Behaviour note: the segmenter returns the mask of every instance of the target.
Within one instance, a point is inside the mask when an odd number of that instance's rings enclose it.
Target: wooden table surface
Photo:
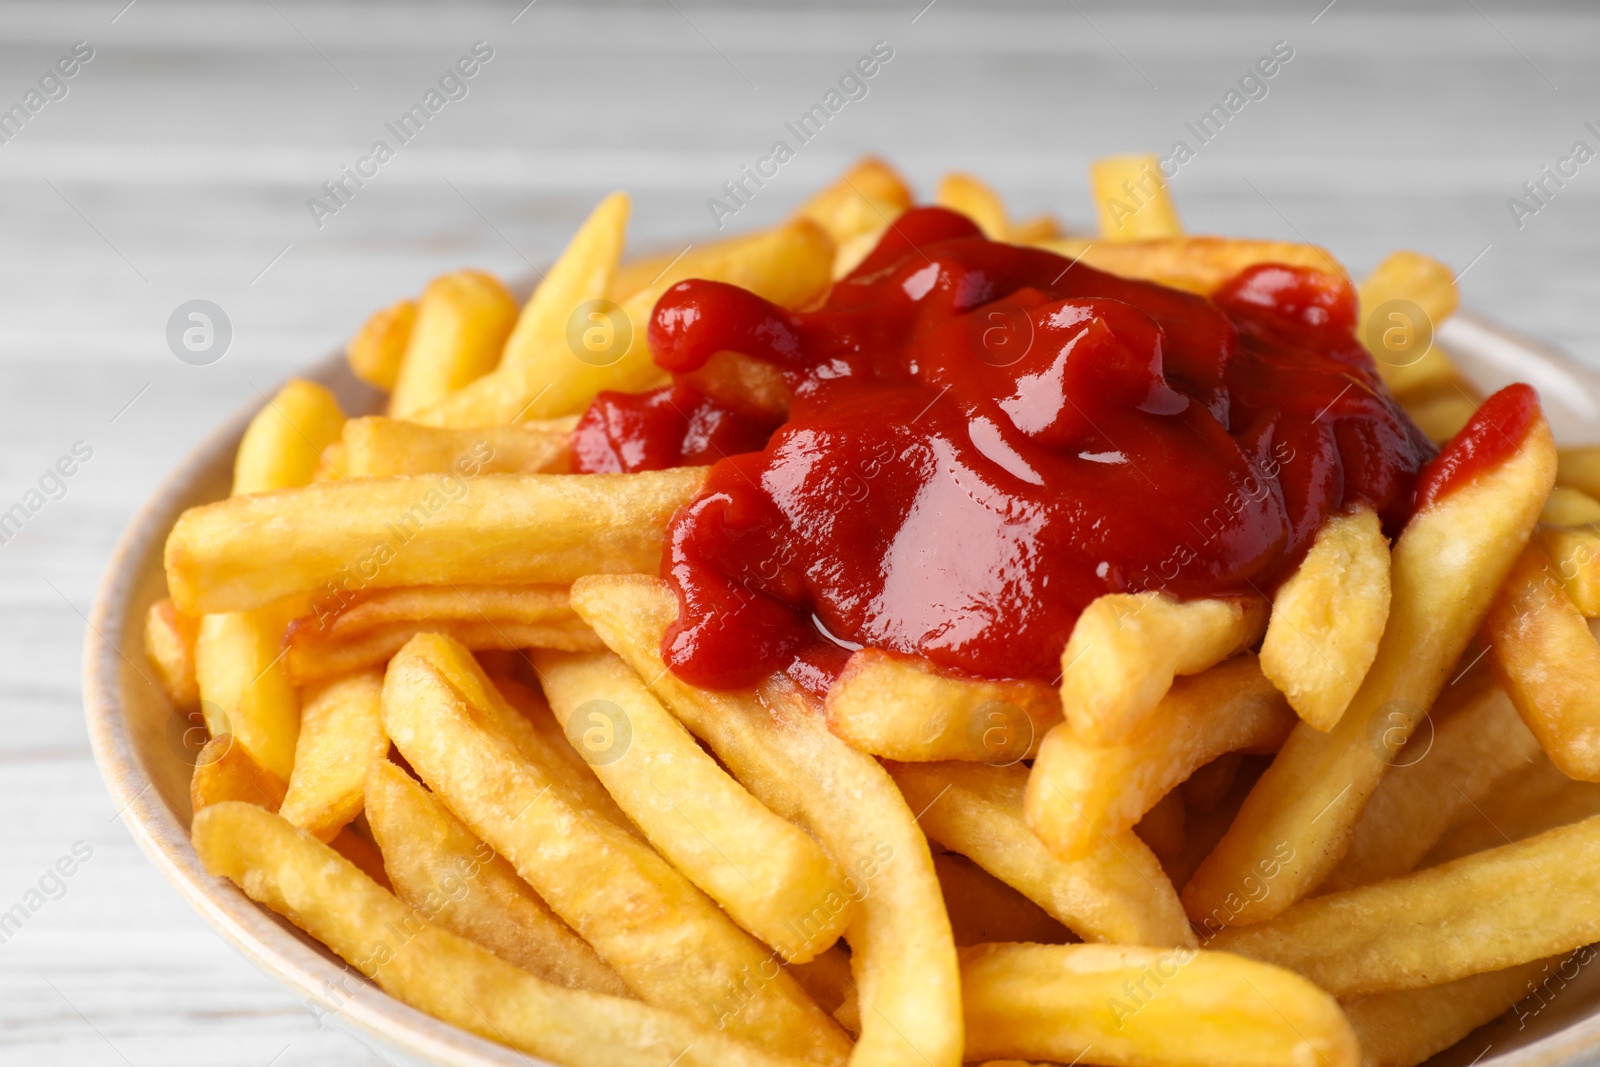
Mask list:
[[[744,9],[677,0],[587,6],[552,0],[442,9],[277,0],[237,7],[156,0],[0,6],[0,107],[19,101],[81,40],[92,53],[0,152],[0,513],[21,501],[34,513],[0,548],[4,729],[0,736],[0,914],[22,903],[27,922],[0,933],[0,1063],[269,1066],[381,1062],[377,1053],[313,1015],[214,936],[157,876],[117,820],[90,755],[79,705],[83,622],[112,542],[137,505],[203,432],[306,362],[339,345],[372,309],[419,290],[433,273],[471,264],[514,277],[551,258],[591,203],[613,187],[632,191],[639,247],[708,233],[712,198],[880,40],[894,57],[728,224],[742,228],[776,219],[861,152],[883,153],[928,190],[943,169],[970,169],[992,180],[1020,211],[1054,210],[1081,227],[1093,224],[1084,165],[1102,153],[1170,150],[1258,59],[1284,41],[1294,56],[1172,180],[1189,229],[1317,241],[1363,272],[1394,247],[1418,247],[1462,269],[1465,299],[1479,309],[1600,363],[1600,161],[1585,165],[1519,226],[1507,202],[1582,141],[1600,150],[1600,18],[1590,9],[1462,0],[1391,15],[1361,0],[1229,5],[1220,9],[1093,2],[1001,8],[954,0]],[[306,205],[480,40],[494,53],[465,87],[320,229]],[[178,305],[199,297],[225,309],[234,337],[222,359],[199,367],[174,358],[165,324]],[[75,447],[93,454],[59,483],[46,473]],[[49,873],[77,849],[71,878]]]

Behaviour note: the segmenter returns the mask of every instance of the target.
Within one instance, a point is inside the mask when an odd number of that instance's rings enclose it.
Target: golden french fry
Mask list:
[[[198,707],[200,698],[195,669],[195,647],[200,622],[198,618],[179,612],[170,598],[164,598],[152,604],[147,612],[144,633],[144,645],[147,658],[155,669],[158,683],[174,710],[184,712]]]
[[[190,785],[191,810],[194,815],[213,804],[226,801],[244,801],[277,812],[288,788],[282,779],[261,767],[231,735],[223,733],[212,737],[201,750],[196,760]]]
[[[597,317],[603,321],[606,313],[600,307],[584,315],[585,306],[604,300],[611,289],[624,244],[630,205],[628,195],[616,191],[601,201],[582,224],[563,253],[550,268],[526,303],[506,344],[500,365],[508,367],[527,366],[551,367],[550,352],[559,352],[562,358],[568,358],[568,337],[573,328],[586,329]]]
[[[1455,311],[1460,301],[1453,273],[1446,265],[1419,253],[1401,250],[1391,254],[1360,284],[1360,334],[1375,360],[1381,377],[1396,395],[1405,395],[1458,381],[1461,377],[1441,347],[1432,343],[1435,330]]]
[[[493,688],[464,648],[422,634],[391,660],[383,693],[384,726],[411,766],[472,832],[495,848],[559,915],[647,1002],[678,1011],[705,1026],[719,1026],[764,1048],[825,1063],[842,1063],[849,1049],[846,1038],[767,952],[646,844],[571,801],[549,763],[533,761],[490,726],[499,710],[479,694]],[[470,693],[434,665],[443,656],[471,680]]]
[[[1491,683],[1477,686],[1458,707],[1442,714],[1439,705],[1430,713],[1431,736],[1425,731],[1418,739],[1426,748],[1406,755],[1382,779],[1364,808],[1345,856],[1320,888],[1331,893],[1411,872],[1454,822],[1486,803],[1499,784],[1540,757],[1539,743],[1523,724],[1502,688]]]
[[[1164,796],[1203,766],[1225,753],[1244,750],[1274,751],[1294,726],[1294,716],[1283,697],[1263,675],[1254,656],[1244,654],[1176,682],[1154,710],[1118,741],[1097,743],[1065,724],[1047,734],[1028,780],[1026,807],[1028,825],[1057,857],[1070,860],[1084,857],[1106,840],[1126,833]]]
[[[1344,855],[1362,808],[1398,751],[1439,693],[1532,530],[1555,474],[1555,451],[1547,423],[1538,415],[1517,449],[1507,458],[1415,513],[1392,550],[1392,600],[1389,620],[1372,668],[1340,722],[1327,735],[1305,724],[1298,726],[1249,796],[1230,830],[1182,891],[1191,918],[1225,909],[1234,924],[1259,922],[1279,913],[1316,887]],[[1280,862],[1269,894],[1228,907],[1244,879],[1270,858]]]
[[[1013,762],[1035,754],[1043,734],[1061,720],[1061,701],[1055,690],[1043,684],[1024,681],[994,681],[945,675],[919,659],[897,656],[874,649],[864,649],[853,654],[824,700],[828,725],[832,732],[862,752],[903,761],[938,761]]]
[[[1268,605],[1259,598],[1177,600],[1161,592],[1104,595],[1094,600],[1079,617],[1062,656],[1061,703],[1072,732],[1088,740],[1109,743],[1126,737],[1152,713],[1178,676],[1197,674],[1225,660],[1258,641],[1267,625]]]
[[[1325,522],[1300,566],[1276,591],[1260,655],[1261,671],[1275,683],[1301,718],[1324,733],[1335,725],[1359,687],[1376,654],[1388,615],[1390,599],[1390,552],[1377,515],[1369,506],[1334,515]]]
[[[1131,830],[1149,846],[1164,869],[1182,854],[1187,838],[1187,812],[1182,791],[1174,789],[1158,800],[1138,821]]]
[[[470,481],[450,474],[338,481],[207,504],[182,513],[167,541],[166,566],[169,588],[180,611],[238,611],[259,607],[289,595],[318,591],[319,612],[343,606],[357,590],[415,585],[564,583],[585,574],[623,570],[657,573],[668,519],[703,485],[703,467],[634,474],[568,475],[482,475]]]
[[[579,334],[579,345],[540,349],[537,358],[508,366],[415,416],[416,421],[439,426],[491,426],[579,413],[603,390],[636,391],[664,381],[666,376],[653,362],[646,339],[650,316],[661,293],[686,278],[702,278],[733,283],[786,307],[802,306],[820,295],[830,285],[834,243],[816,223],[803,218],[771,230],[683,252],[651,284],[605,312],[589,334]]]
[[[995,942],[1065,943],[1073,939],[1071,933],[1036,904],[965,857],[954,853],[935,853],[932,857],[957,947]]]
[[[831,1015],[845,1000],[852,986],[850,958],[840,947],[836,946],[804,963],[786,964],[787,969],[824,1011]]]
[[[322,450],[339,436],[345,418],[333,396],[321,385],[300,379],[291,379],[257,414],[246,429],[235,456],[233,492],[236,496],[308,484],[321,459]]]
[[[570,418],[521,423],[505,427],[463,428],[436,427],[380,417],[351,418],[343,427],[344,458],[340,469],[345,478],[442,473],[475,469],[477,473],[566,473],[570,464],[569,439],[575,419]]]
[[[1034,902],[1085,940],[1152,945],[1194,945],[1196,940],[1173,890],[1152,851],[1131,832],[1104,838],[1084,858],[1066,863],[1053,856],[1027,828],[1022,815],[1028,772],[1023,766],[995,767],[963,763],[889,764],[889,769],[927,836],[962,854]]]
[[[398,418],[410,418],[495,369],[517,316],[517,303],[498,279],[481,271],[463,270],[437,277],[429,284],[418,303],[415,318],[389,400],[388,415]]]
[[[660,660],[661,637],[676,614],[676,601],[663,583],[643,576],[620,578],[595,576],[574,584],[573,606],[611,648],[648,682],[655,694],[691,732],[707,743],[732,774],[772,811],[809,829],[855,884],[856,916],[846,935],[852,949],[852,967],[866,1010],[852,1062],[913,1067],[953,1067],[961,1061],[960,991],[953,941],[926,839],[892,779],[873,758],[855,751],[828,732],[817,707],[772,679],[753,694],[704,691],[679,681]]]
[[[1334,999],[1294,973],[1224,953],[1192,948],[1164,949],[1098,945],[1036,945],[994,944],[961,950],[961,976],[969,1061],[1003,1056],[1071,1063],[1090,1058],[1109,1067],[1279,1067],[1284,1064],[1358,1067],[1361,1052],[1355,1036]]]
[[[1600,617],[1600,532],[1591,527],[1542,529],[1536,539],[1544,549],[1570,601],[1580,614],[1589,619]]]
[[[1441,445],[1456,435],[1471,419],[1482,401],[1461,382],[1452,381],[1447,384],[1423,388],[1409,394],[1400,402],[1407,414],[1431,441]]]
[[[372,314],[349,343],[346,350],[347,361],[352,373],[369,384],[384,391],[392,390],[398,377],[416,317],[417,301],[405,299]]]
[[[602,645],[587,627],[573,619],[539,623],[480,621],[403,621],[378,625],[348,637],[328,639],[313,632],[292,632],[285,662],[292,683],[306,685],[386,663],[410,639],[420,633],[437,633],[448,636],[475,652],[515,652],[530,648],[551,648],[569,651],[593,651]]]
[[[1600,813],[1600,784],[1574,781],[1563,774],[1546,758],[1540,756],[1528,767],[1505,778],[1470,811],[1462,813],[1417,866],[1426,868],[1586,819]]]
[[[1288,967],[1340,997],[1418,988],[1517,965],[1589,944],[1600,936],[1600,816],[1397,878],[1303,901],[1267,922],[1221,930],[1212,941],[1213,947]]]
[[[309,689],[303,694],[300,731],[286,796],[278,811],[290,822],[327,842],[361,812],[367,771],[371,763],[385,754],[389,745],[381,724],[382,671],[374,669],[338,678]]]
[[[1569,600],[1548,557],[1540,546],[1532,543],[1522,553],[1489,610],[1483,629],[1495,671],[1521,716],[1553,763],[1570,778],[1600,782],[1600,646],[1585,620]]]
[[[1209,812],[1217,808],[1232,791],[1237,781],[1244,758],[1242,753],[1235,752],[1222,755],[1198,769],[1185,780],[1181,787],[1186,810]]]
[[[223,803],[196,817],[194,843],[208,872],[231,879],[251,897],[294,922],[396,998],[438,1018],[486,1038],[556,1062],[592,1064],[596,1067],[658,1067],[675,1059],[679,1065],[774,1067],[796,1061],[772,1056],[669,1011],[602,994],[562,988],[539,979],[494,956],[491,952],[438,926],[365,877],[328,847],[280,818],[251,805]]]
[[[879,158],[865,157],[832,184],[812,197],[795,213],[796,217],[809,219],[820,225],[835,243],[841,243],[862,235],[877,235],[899,215],[911,207],[913,200],[912,191],[901,176]]]
[[[1037,242],[1037,247],[1078,260],[1091,267],[1117,275],[1151,281],[1207,296],[1240,272],[1261,263],[1279,263],[1313,269],[1339,277],[1347,275],[1343,267],[1331,254],[1317,246],[1284,242],[1201,236],[1131,241],[1108,241],[1102,238],[1054,238]]]
[[[1098,158],[1090,164],[1089,173],[1091,192],[1097,208],[1101,237],[1112,242],[1177,238],[1184,233],[1163,175],[1159,158],[1154,155],[1123,155]]]
[[[1343,1007],[1362,1048],[1362,1067],[1414,1067],[1458,1042],[1474,1030],[1495,1019],[1535,989],[1534,981],[1557,960],[1551,959],[1471,976],[1441,985],[1364,997]]]
[[[596,776],[659,852],[692,882],[719,903],[737,923],[792,961],[805,962],[833,945],[853,917],[853,906],[832,911],[818,929],[797,938],[798,921],[811,918],[820,900],[847,895],[837,866],[808,835],[767,809],[719,767],[677,720],[660,705],[636,673],[611,652],[576,654],[541,652],[533,657],[546,696],[572,747],[590,763]]]
[[[434,796],[394,764],[382,759],[372,763],[365,785],[367,815],[399,897],[449,931],[488,948],[498,956],[540,978],[567,987],[631,998],[627,985],[580,937],[573,933],[495,851],[472,835]]]
[[[942,177],[937,188],[935,203],[964,215],[976,224],[989,240],[1003,241],[1009,239],[1011,231],[1004,202],[994,189],[977,177],[962,173],[949,173]]]
[[[286,780],[291,772],[299,731],[300,705],[283,660],[281,641],[290,617],[300,612],[301,606],[278,603],[251,611],[208,615],[201,617],[195,645],[196,679],[207,729],[213,738],[227,732],[270,772]]]
[[[1590,446],[1564,448],[1559,451],[1557,483],[1562,486],[1580,490],[1591,497],[1600,498],[1600,446]]]
[[[785,419],[791,397],[781,369],[773,364],[729,351],[715,353],[699,370],[682,375],[682,379],[706,395],[739,412],[781,423]]]
[[[1569,488],[1558,484],[1551,492],[1545,503],[1540,519],[1541,524],[1560,527],[1592,525],[1600,521],[1600,501],[1580,490]]]

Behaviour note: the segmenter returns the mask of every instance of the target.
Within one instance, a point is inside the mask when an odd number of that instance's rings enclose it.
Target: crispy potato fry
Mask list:
[[[1061,699],[1050,686],[1028,681],[992,681],[943,675],[921,660],[865,648],[854,654],[824,700],[828,725],[832,732],[862,752],[904,761],[956,760],[1009,763],[1034,755],[1045,732],[1061,720]]]
[[[1543,529],[1536,538],[1545,551],[1570,601],[1580,614],[1589,619],[1600,617],[1600,532],[1590,527]]]
[[[785,964],[786,968],[824,1011],[831,1015],[845,1000],[852,985],[849,954],[837,945],[806,962]]]
[[[1559,485],[1579,490],[1595,498],[1600,498],[1600,444],[1580,447],[1563,448],[1559,452],[1557,481]]]
[[[1069,860],[1085,857],[1104,840],[1126,834],[1162,798],[1201,767],[1229,751],[1276,751],[1294,726],[1294,715],[1282,696],[1263,675],[1253,655],[1245,654],[1177,682],[1151,713],[1119,741],[1097,744],[1066,724],[1049,732],[1027,782],[1026,809],[1028,825],[1057,857]]]
[[[1558,485],[1551,492],[1545,503],[1540,519],[1541,524],[1560,527],[1593,525],[1600,522],[1600,501],[1579,490]]]
[[[1228,954],[1194,948],[1166,949],[1096,945],[1038,945],[990,944],[961,950],[961,972],[968,1060],[1005,1056],[1073,1063],[1088,1057],[1109,1067],[1279,1067],[1284,1064],[1356,1067],[1360,1060],[1358,1041],[1333,998],[1293,973]]]
[[[1221,930],[1212,941],[1213,947],[1292,968],[1339,997],[1418,988],[1517,965],[1586,945],[1600,937],[1600,816],[1397,878],[1303,901],[1267,922]]]
[[[1162,858],[1162,866],[1174,886],[1182,886],[1188,881],[1230,826],[1255,782],[1270,761],[1270,756],[1243,756],[1237,753],[1229,755],[1238,758],[1227,789],[1204,807],[1191,801],[1191,786],[1198,780],[1205,784],[1209,768],[1229,759],[1225,757],[1196,773],[1182,788],[1185,799],[1184,843],[1180,851]],[[1226,914],[1206,916],[1201,922],[1208,931],[1222,925],[1226,919]]]
[[[1481,398],[1473,394],[1463,383],[1453,381],[1443,385],[1424,388],[1407,395],[1401,402],[1405,411],[1430,440],[1441,445],[1456,435],[1471,419],[1480,405]]]
[[[246,612],[204,615],[200,621],[195,648],[196,678],[207,729],[212,737],[228,733],[267,769],[286,781],[291,772],[300,724],[300,704],[282,659],[281,641],[290,617],[299,613],[300,606],[279,603]]]
[[[471,834],[434,796],[393,763],[380,759],[372,763],[365,787],[368,818],[399,897],[449,931],[482,945],[498,956],[540,978],[562,986],[624,997],[634,996],[619,976],[557,916],[494,850]]]
[[[1438,705],[1430,714],[1432,736],[1418,737],[1427,747],[1414,755],[1410,751],[1385,775],[1360,815],[1348,852],[1319,889],[1331,892],[1369,884],[1411,872],[1457,819],[1478,808],[1500,783],[1540,757],[1539,744],[1521,721],[1503,689],[1493,683],[1476,686],[1459,707],[1442,714]]]
[[[799,920],[810,918],[819,900],[847,895],[839,869],[812,838],[766,808],[718,766],[676,719],[659,704],[633,670],[611,652],[580,654],[541,652],[533,657],[546,696],[572,747],[587,759],[607,790],[662,855],[724,908],[737,923],[792,961],[805,962],[833,945],[852,919],[854,907],[841,907],[805,939],[795,937]]]
[[[913,200],[912,191],[901,176],[880,159],[868,156],[859,161],[831,185],[813,196],[795,213],[796,217],[808,219],[820,225],[836,244],[869,233],[875,238],[895,218],[911,207]]]
[[[1152,155],[1122,155],[1098,158],[1090,164],[1089,173],[1091,192],[1097,208],[1101,238],[1115,242],[1174,238],[1182,236],[1183,229],[1162,173],[1159,157]]]
[[[1259,922],[1279,913],[1315,888],[1338,863],[1349,843],[1361,810],[1416,724],[1437,697],[1530,533],[1555,474],[1555,451],[1548,426],[1540,416],[1513,455],[1415,514],[1393,548],[1391,615],[1373,665],[1351,705],[1331,732],[1324,734],[1305,724],[1298,726],[1252,792],[1230,830],[1182,892],[1191,918],[1224,909],[1234,924]],[[1280,862],[1268,894],[1228,907],[1245,879],[1271,858]]]
[[[1300,718],[1325,733],[1335,725],[1359,687],[1376,654],[1388,615],[1390,599],[1390,551],[1377,514],[1368,506],[1331,516],[1318,532],[1313,545],[1297,570],[1277,588],[1260,654],[1261,671],[1282,691]]]
[[[404,355],[391,392],[387,414],[396,418],[411,418],[496,368],[518,313],[515,299],[495,277],[480,271],[464,270],[437,277],[429,284],[420,299]]]
[[[1548,759],[1540,756],[1528,767],[1505,778],[1470,810],[1461,814],[1417,866],[1426,868],[1586,819],[1600,813],[1600,784],[1573,781],[1561,772]]]
[[[185,712],[199,707],[200,696],[196,678],[195,649],[200,619],[180,612],[170,598],[164,598],[152,604],[147,612],[144,633],[144,645],[147,658],[155,669],[158,683],[175,711]]]
[[[215,803],[236,800],[254,804],[276,812],[283,801],[287,787],[282,779],[261,767],[230,734],[219,734],[211,738],[200,751],[195,764],[190,786],[191,809],[195,814]]]
[[[303,695],[300,730],[287,795],[278,809],[285,819],[327,842],[362,811],[367,767],[386,753],[389,743],[381,724],[382,671],[374,669],[341,677],[308,689]]]
[[[369,880],[321,843],[278,817],[247,804],[221,804],[205,810],[195,821],[195,846],[208,871],[230,879],[254,899],[291,920],[398,999],[447,1022],[484,1037],[557,1062],[612,1067],[658,1067],[675,1059],[679,1065],[774,1067],[795,1061],[770,1055],[668,1011],[601,994],[561,988],[522,971],[483,948],[440,927]]]
[[[1474,1030],[1498,1017],[1532,991],[1535,979],[1554,962],[1553,958],[1472,976],[1442,985],[1369,996],[1343,1006],[1347,1017],[1358,1038],[1362,1049],[1362,1067],[1414,1067],[1458,1042]]]
[[[602,309],[578,318],[587,303],[604,300],[610,292],[622,253],[631,203],[626,193],[613,192],[598,204],[532,293],[507,340],[501,362],[504,367],[536,366],[547,370],[552,366],[549,353],[555,351],[568,358],[568,337],[576,323],[580,329],[606,317]]]
[[[304,685],[384,664],[417,633],[436,633],[448,636],[475,652],[515,652],[529,648],[553,648],[571,651],[593,651],[601,645],[586,626],[573,622],[538,624],[484,621],[403,621],[378,625],[346,638],[327,640],[313,634],[296,633],[285,661],[293,684]]]
[[[1086,739],[1107,744],[1126,737],[1153,712],[1178,675],[1195,675],[1225,660],[1258,641],[1267,626],[1268,604],[1257,598],[1177,600],[1163,593],[1107,594],[1094,600],[1078,619],[1062,656],[1061,703],[1072,732]]]
[[[807,828],[856,883],[857,914],[846,935],[852,949],[852,967],[863,1002],[870,1006],[851,1062],[916,1067],[953,1067],[961,1061],[960,991],[953,941],[925,837],[893,781],[875,760],[848,747],[828,732],[817,707],[773,681],[753,694],[708,691],[685,685],[666,669],[660,658],[661,638],[676,612],[675,599],[663,583],[646,577],[610,578],[595,576],[573,586],[573,606],[611,648],[645,678],[655,694],[691,732],[708,744],[732,774],[772,811]]]
[[[1360,284],[1360,333],[1377,364],[1380,375],[1396,395],[1417,393],[1431,386],[1449,385],[1461,377],[1441,347],[1431,343],[1436,329],[1458,308],[1459,295],[1451,268],[1427,256],[1404,250],[1392,253]]]
[[[321,459],[322,450],[339,436],[345,418],[333,396],[321,385],[300,379],[291,379],[257,414],[246,429],[235,456],[233,495],[256,493],[308,484]]]
[[[1600,782],[1600,646],[1585,620],[1569,600],[1544,550],[1536,543],[1525,548],[1490,609],[1483,628],[1495,671],[1521,716],[1553,763],[1570,778]]]
[[[436,427],[380,417],[353,418],[344,425],[342,439],[345,454],[341,470],[345,478],[442,473],[475,469],[479,473],[566,473],[570,465],[569,438],[575,419],[569,418],[520,423],[506,427],[462,428]]]
[[[975,223],[989,240],[1003,241],[1010,238],[1011,230],[1003,200],[993,188],[973,175],[952,172],[942,177],[936,190],[935,203],[964,215]]]
[[[1181,786],[1186,810],[1209,812],[1217,808],[1231,792],[1237,780],[1244,757],[1242,753],[1234,752],[1220,756],[1198,769]]]
[[[389,391],[394,388],[416,318],[417,304],[415,300],[404,299],[372,314],[348,344],[346,350],[347,363],[355,376],[381,390]]]
[[[1071,933],[1036,904],[965,857],[954,853],[935,853],[932,857],[957,947],[995,942],[1064,943],[1073,940]]]
[[[1317,246],[1284,242],[1201,236],[1117,242],[1098,238],[1054,238],[1037,242],[1037,247],[1078,260],[1091,267],[1117,275],[1151,281],[1207,296],[1242,270],[1263,263],[1278,263],[1306,267],[1340,277],[1347,276],[1343,267],[1331,254]]]
[[[1085,858],[1067,863],[1053,857],[1023,823],[1023,805],[1028,773],[1024,766],[994,767],[961,763],[889,764],[889,769],[928,837],[969,858],[1032,901],[1085,940],[1152,945],[1194,945],[1195,937],[1157,860],[1146,845],[1130,832],[1102,839]]]
[[[802,306],[822,293],[830,285],[834,243],[816,223],[804,219],[726,242],[687,250],[647,286],[611,310],[605,325],[596,324],[595,344],[585,344],[581,354],[568,345],[540,349],[537,356],[485,377],[415,417],[415,421],[442,426],[491,426],[579,413],[603,390],[641,390],[665,379],[662,371],[653,362],[646,339],[650,315],[662,292],[686,278],[703,278],[737,284],[786,307]]]
[[[622,570],[657,573],[666,526],[674,510],[694,497],[705,477],[704,468],[679,468],[661,472],[591,475],[482,475],[468,482],[451,474],[340,481],[228,500],[189,509],[178,520],[166,543],[167,584],[180,611],[240,611],[267,605],[285,596],[319,590],[331,595],[325,610],[348,601],[350,590],[416,585],[564,583],[585,574]]]
[[[647,1002],[678,1011],[705,1026],[718,1026],[775,1052],[825,1063],[843,1063],[849,1041],[766,951],[649,847],[599,816],[571,803],[549,763],[535,762],[491,727],[497,710],[479,694],[493,688],[466,650],[423,634],[401,651],[390,664],[383,693],[384,725],[411,766],[469,829],[505,856],[523,879]],[[470,693],[434,665],[444,655],[473,680]]]
[[[740,412],[780,423],[786,418],[791,395],[781,369],[770,363],[729,351],[715,353],[699,370],[682,375],[682,379],[707,395]]]
[[[1187,814],[1182,791],[1174,789],[1158,800],[1138,821],[1131,830],[1148,845],[1164,869],[1183,852],[1187,835]]]

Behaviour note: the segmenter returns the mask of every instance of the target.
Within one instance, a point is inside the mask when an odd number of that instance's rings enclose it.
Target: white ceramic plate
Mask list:
[[[101,582],[86,637],[84,692],[89,731],[95,756],[115,802],[137,843],[194,909],[241,952],[303,997],[311,1009],[418,1062],[473,1067],[542,1063],[447,1025],[392,999],[289,924],[252,902],[230,883],[207,875],[190,844],[188,785],[193,758],[181,736],[190,723],[174,714],[160,692],[143,652],[142,627],[148,605],[166,594],[161,554],[168,531],[183,508],[227,496],[233,452],[254,409],[241,412],[202,442],[166,481],[124,532]],[[1472,381],[1487,392],[1517,379],[1537,386],[1557,439],[1565,444],[1600,443],[1600,375],[1551,346],[1522,337],[1468,311],[1448,320],[1437,335]],[[1545,1008],[1520,1018],[1510,1016],[1483,1028],[1431,1062],[1441,1067],[1476,1063],[1483,1067],[1566,1067],[1600,1062],[1600,977],[1580,973],[1575,980],[1551,982]],[[331,387],[348,412],[373,412],[378,396],[351,377],[340,355],[311,367],[306,375]]]

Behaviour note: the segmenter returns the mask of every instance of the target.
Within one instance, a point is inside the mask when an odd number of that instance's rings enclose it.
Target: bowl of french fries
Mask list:
[[[601,1065],[1080,1063],[1131,1067],[1589,1063],[1600,1051],[1591,943],[1600,940],[1600,643],[1600,379],[1560,353],[1459,310],[1452,270],[1422,254],[1396,251],[1357,285],[1327,250],[1284,242],[1185,235],[1153,157],[1112,157],[1092,165],[1101,230],[1072,235],[1050,217],[1016,221],[983,181],[947,175],[927,209],[887,164],[864,160],[774,228],[643,257],[626,256],[627,197],[606,197],[522,302],[491,274],[461,269],[370,317],[348,346],[206,440],[137,517],[113,556],[88,630],[86,704],[97,760],[131,833],[182,895],[233,944],[325,1015],[430,1063]],[[1307,426],[1357,400],[1389,419],[1412,464],[1382,505],[1349,496],[1317,512],[1279,571],[1211,592],[1112,578],[1073,609],[1040,671],[951,667],[970,645],[927,643],[925,656],[868,628],[843,633],[821,594],[774,577],[815,546],[802,544],[689,626],[695,523],[734,491],[718,471],[770,484],[801,412],[816,416],[841,361],[805,377],[777,357],[862,317],[866,291],[921,301],[948,249],[1115,288],[1119,300],[1061,300],[1040,323],[1117,360],[1146,322],[1121,302],[1141,293],[1193,317],[1274,299],[1300,317],[1268,340],[1338,337],[1344,387]],[[752,623],[785,595],[826,652],[808,659]],[[717,306],[755,315],[740,347],[694,333]],[[1139,418],[1177,419],[1189,402],[1148,391]],[[1011,421],[1044,439],[1066,432],[1014,404]],[[673,428],[671,459],[631,432],[644,424]],[[791,535],[800,542],[840,536],[829,520]],[[715,417],[679,410],[687,386]]]

